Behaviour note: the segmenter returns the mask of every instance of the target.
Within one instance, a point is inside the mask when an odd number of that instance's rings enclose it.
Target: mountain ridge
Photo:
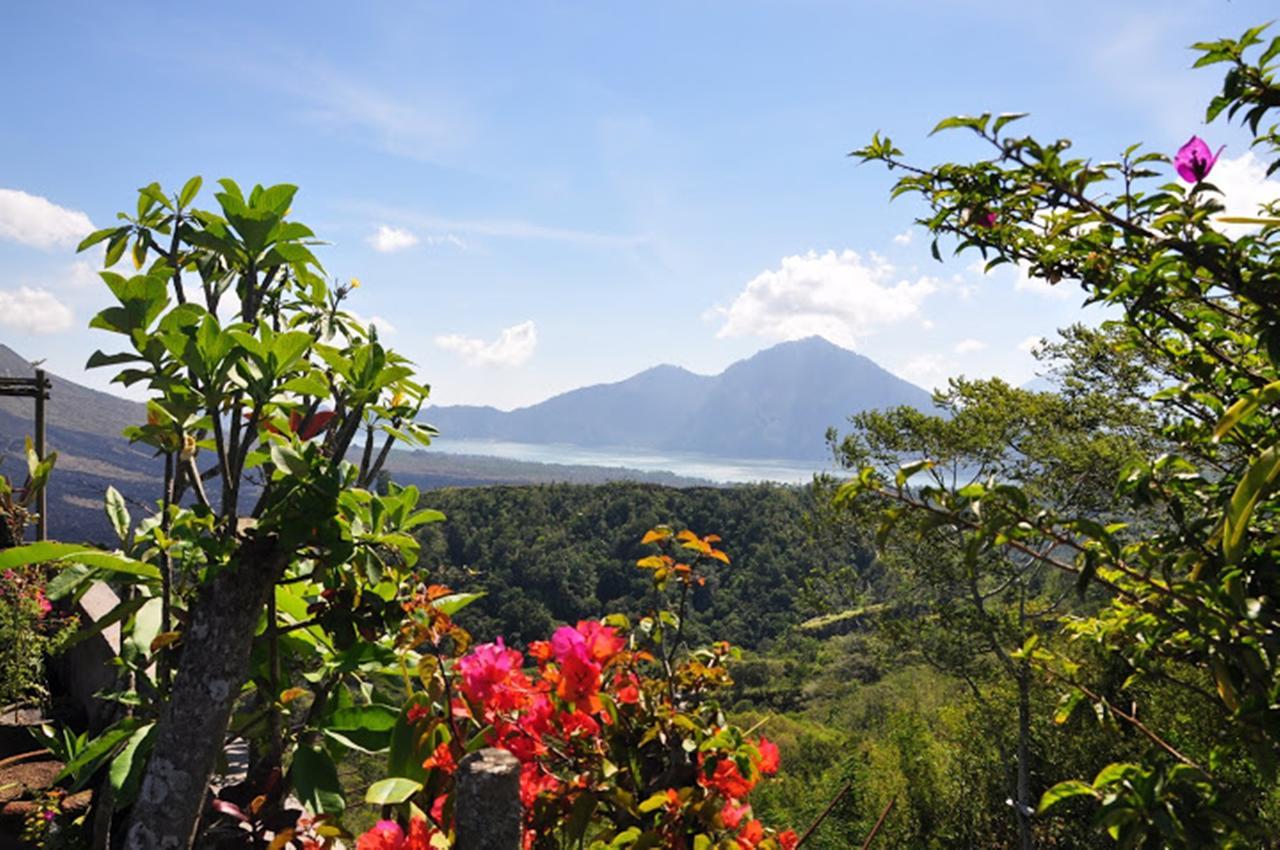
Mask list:
[[[620,381],[590,385],[560,393],[539,403],[505,411],[485,405],[433,406],[423,412],[423,419],[440,429],[445,440],[451,432],[469,438],[535,443],[559,443],[584,447],[679,451],[729,458],[813,460],[826,457],[825,432],[861,410],[901,405],[931,409],[931,394],[885,370],[869,358],[817,336],[780,343],[729,365],[717,375],[701,375],[671,364],[656,365]]]

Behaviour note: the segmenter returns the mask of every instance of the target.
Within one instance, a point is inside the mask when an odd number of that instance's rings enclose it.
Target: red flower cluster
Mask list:
[[[390,820],[381,820],[357,839],[356,850],[430,850],[432,836],[437,832],[423,817],[413,817],[410,821],[409,829],[407,835],[397,822]]]
[[[525,850],[553,846],[567,824],[588,828],[577,812],[595,810],[606,825],[612,809],[658,845],[688,849],[689,836],[706,837],[715,847],[735,843],[740,850],[793,850],[799,840],[793,831],[775,832],[754,818],[747,798],[761,778],[779,771],[779,748],[766,738],[748,739],[724,724],[712,692],[730,682],[724,663],[732,651],[726,643],[676,656],[661,633],[673,619],[669,612],[647,617],[631,639],[619,630],[630,627],[626,618],[582,621],[556,630],[548,641],[531,642],[525,654],[500,639],[465,650],[470,638],[434,603],[449,592],[433,586],[404,605],[409,618],[401,630],[401,647],[418,652],[431,647],[418,666],[427,688],[404,708],[404,721],[416,729],[412,754],[426,772],[415,800],[438,829],[448,832],[446,817],[456,767],[469,741],[509,750],[521,762],[520,795],[525,811]],[[651,532],[646,541],[694,554],[693,562],[728,559],[712,545],[718,538],[666,531]],[[360,838],[356,850],[413,850],[413,825],[405,838],[394,822],[382,822]],[[446,657],[451,645],[457,660]]]

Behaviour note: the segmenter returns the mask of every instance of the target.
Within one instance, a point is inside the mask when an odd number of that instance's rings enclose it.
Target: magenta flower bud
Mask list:
[[[1225,146],[1220,147],[1216,153],[1211,153],[1209,146],[1197,136],[1193,136],[1189,141],[1180,148],[1174,158],[1175,169],[1181,178],[1189,183],[1197,183],[1205,179],[1209,174]]]

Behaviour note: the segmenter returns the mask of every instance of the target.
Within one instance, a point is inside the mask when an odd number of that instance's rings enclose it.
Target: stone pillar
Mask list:
[[[520,762],[510,753],[502,749],[488,748],[467,755],[460,764],[456,777],[455,822],[457,850],[520,850],[522,817],[520,797]]]

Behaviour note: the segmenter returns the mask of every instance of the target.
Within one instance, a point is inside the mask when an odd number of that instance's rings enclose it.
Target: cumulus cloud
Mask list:
[[[389,253],[403,250],[418,244],[419,238],[408,230],[387,225],[381,225],[366,241],[377,251],[383,253]]]
[[[1040,336],[1028,336],[1016,346],[1017,350],[1026,353],[1032,353],[1042,345],[1046,340]]]
[[[1050,284],[1043,279],[1031,276],[1029,266],[1019,261],[1016,265],[1016,275],[1014,285],[1016,291],[1029,293],[1044,297],[1062,300],[1080,296],[1078,285],[1069,281],[1062,281],[1057,284]]]
[[[908,245],[912,242],[913,236],[913,230],[908,230],[893,237],[893,240],[896,244],[904,246]]]
[[[468,363],[472,365],[518,366],[528,361],[533,355],[537,342],[535,323],[531,320],[501,330],[497,339],[490,342],[457,334],[437,336],[434,341],[437,347],[457,353]]]
[[[783,257],[779,268],[765,271],[747,283],[729,307],[716,311],[725,318],[718,337],[750,335],[779,339],[794,339],[819,334],[840,345],[853,346],[858,339],[885,327],[917,316],[922,302],[939,288],[935,280],[923,276],[914,281],[895,279],[896,270],[889,262],[873,254],[865,260],[858,253],[846,250]]]
[[[31,334],[51,334],[67,330],[74,324],[72,311],[47,290],[22,286],[15,290],[0,290],[0,326],[19,332]]]
[[[0,238],[47,250],[62,247],[72,247],[95,228],[86,213],[61,207],[40,196],[32,195],[20,190],[0,188]]]
[[[1235,158],[1221,157],[1217,162],[1208,180],[1222,191],[1222,200],[1226,209],[1225,215],[1259,217],[1261,205],[1280,199],[1280,179],[1267,179],[1266,164],[1250,150],[1240,156]],[[1229,235],[1235,237],[1257,228],[1247,225],[1222,225],[1223,230]]]
[[[934,354],[919,354],[892,370],[900,377],[918,386],[929,389],[933,389],[944,385],[949,377],[950,365],[949,361],[940,355]]]
[[[972,353],[986,349],[989,345],[981,340],[970,338],[958,342],[954,348],[955,353],[960,354]]]

